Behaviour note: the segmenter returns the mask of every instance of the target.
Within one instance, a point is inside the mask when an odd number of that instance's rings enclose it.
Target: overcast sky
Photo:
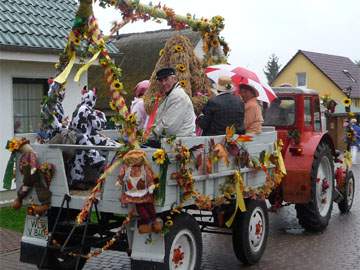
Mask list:
[[[247,0],[223,0],[219,1],[211,0],[162,0],[160,4],[165,4],[173,9],[179,15],[190,13],[198,18],[202,17],[209,18],[216,15],[221,15],[225,20],[225,29],[221,32],[231,48],[229,62],[233,65],[243,66],[253,70],[264,78],[263,70],[269,57],[273,53],[279,57],[279,63],[285,65],[299,49],[348,57],[352,60],[360,60],[360,0]],[[104,9],[96,6],[95,14],[103,31],[108,34],[112,22],[121,20],[120,12],[110,8]],[[152,22],[137,22],[124,27],[119,33],[141,32],[168,28],[167,23],[160,24]],[[140,3],[147,4],[151,1],[141,0]],[[154,5],[159,1],[152,1]]]

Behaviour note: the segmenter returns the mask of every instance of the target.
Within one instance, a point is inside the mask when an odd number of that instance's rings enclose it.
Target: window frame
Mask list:
[[[307,73],[305,72],[299,72],[297,73],[296,74],[296,82],[298,87],[307,87]],[[304,85],[299,85],[299,77],[300,75],[304,75],[305,79],[304,77]]]
[[[40,78],[29,78],[13,77],[12,80],[12,98],[13,110],[12,114],[13,118],[13,133],[17,135],[19,134],[34,133],[39,128],[34,128],[31,130],[29,130],[30,125],[29,122],[31,118],[36,117],[37,117],[37,115],[32,115],[30,111],[30,104],[29,106],[30,101],[37,101],[39,100],[41,105],[44,96],[47,95],[48,87],[47,79],[45,77],[44,79]],[[37,98],[30,98],[27,92],[24,98],[15,97],[15,85],[17,84],[34,85],[42,85],[42,89],[41,96],[40,100]],[[27,108],[26,115],[22,116],[18,116],[16,115],[15,106],[16,102],[20,102],[18,101],[25,101],[27,105]],[[27,119],[27,123],[28,123],[24,130],[25,131],[16,132],[15,127],[16,123],[16,119],[20,119],[19,118],[23,119]],[[39,105],[38,116],[41,116],[40,115],[40,107]]]

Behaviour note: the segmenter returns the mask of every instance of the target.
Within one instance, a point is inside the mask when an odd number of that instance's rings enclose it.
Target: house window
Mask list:
[[[298,73],[296,74],[297,76],[297,86],[306,86],[306,73]]]
[[[40,109],[42,98],[46,94],[47,90],[47,79],[33,79],[13,78],[13,93],[14,133],[30,133],[35,132],[39,130],[40,124]]]

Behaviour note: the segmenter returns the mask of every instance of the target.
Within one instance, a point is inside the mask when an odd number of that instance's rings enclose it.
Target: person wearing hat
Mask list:
[[[202,128],[203,132],[202,136],[221,135],[226,134],[226,127],[234,126],[237,134],[244,134],[244,104],[240,97],[233,95],[233,86],[231,78],[227,76],[220,76],[216,85],[218,95],[211,98],[208,102],[204,107],[201,114],[197,120],[197,124]]]
[[[131,113],[135,113],[136,115],[138,127],[139,130],[143,130],[145,128],[145,124],[148,116],[145,110],[143,96],[150,86],[150,81],[148,80],[143,80],[136,85],[134,89],[134,95],[135,93],[134,99],[131,104],[130,109]]]
[[[245,113],[244,124],[246,132],[247,133],[252,133],[256,134],[261,133],[262,129],[262,124],[264,121],[262,115],[262,111],[260,106],[257,100],[257,98],[259,95],[258,91],[255,88],[248,84],[240,84],[239,87],[240,92],[239,90],[240,95],[245,103]]]
[[[157,71],[156,75],[156,79],[160,87],[160,91],[164,98],[159,106],[155,120],[154,127],[150,136],[149,140],[158,142],[162,137],[175,136],[180,137],[191,136],[195,136],[195,114],[193,105],[191,100],[179,83],[175,74],[175,68],[167,67]]]

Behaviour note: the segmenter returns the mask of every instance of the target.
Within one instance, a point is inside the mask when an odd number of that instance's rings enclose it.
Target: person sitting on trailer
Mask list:
[[[245,115],[244,122],[246,133],[252,133],[256,134],[261,133],[262,129],[262,125],[264,121],[262,115],[262,111],[260,106],[257,100],[257,98],[259,95],[258,91],[255,88],[248,84],[240,84],[239,87],[239,92],[242,98],[245,103]]]
[[[167,67],[157,71],[156,75],[156,79],[161,89],[161,93],[164,97],[158,109],[152,132],[147,143],[147,145],[154,147],[160,147],[160,139],[169,136],[183,137],[190,136],[195,136],[195,120],[196,118],[193,105],[191,100],[179,83],[175,73],[175,68]]]
[[[235,130],[237,134],[244,134],[244,103],[239,96],[233,95],[233,87],[231,78],[227,76],[221,76],[218,80],[216,87],[219,94],[216,96],[212,97],[204,107],[202,111],[197,120],[197,122],[203,131],[202,135],[205,136],[218,135],[222,135],[226,133],[226,127],[234,126]]]

